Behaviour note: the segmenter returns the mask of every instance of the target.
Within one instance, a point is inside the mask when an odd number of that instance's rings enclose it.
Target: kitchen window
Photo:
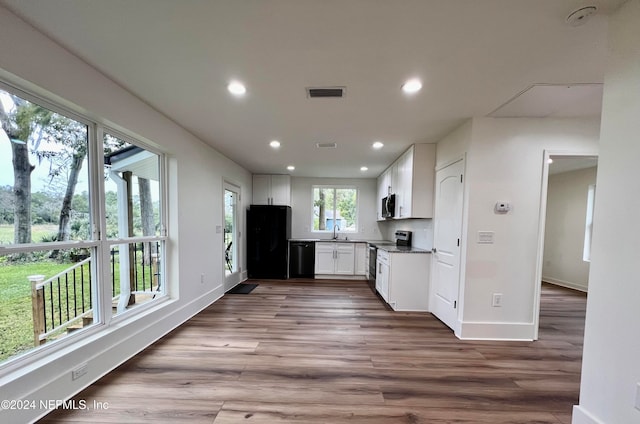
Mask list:
[[[314,186],[312,189],[313,193],[312,218],[312,227],[313,231],[322,232],[357,232],[358,202],[358,190],[354,187],[346,187]]]

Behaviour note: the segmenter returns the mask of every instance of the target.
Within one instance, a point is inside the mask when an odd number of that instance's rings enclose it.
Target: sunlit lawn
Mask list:
[[[47,224],[45,225],[36,225],[32,226],[32,238],[33,242],[41,242],[43,237],[50,237],[57,234],[57,225],[53,224]],[[14,228],[13,224],[0,224],[0,244],[12,244],[14,240]]]

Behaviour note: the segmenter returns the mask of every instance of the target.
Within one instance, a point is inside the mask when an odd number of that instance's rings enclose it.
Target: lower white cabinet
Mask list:
[[[379,249],[377,260],[376,289],[383,299],[396,311],[428,311],[430,276],[430,267],[431,257],[429,253],[415,253],[389,252]]]
[[[378,292],[387,303],[389,303],[389,274],[390,268],[389,264],[390,258],[388,252],[382,250],[378,250],[377,257],[376,284],[376,289]]]
[[[355,272],[354,270],[355,275],[362,275],[366,276],[368,272],[368,256],[367,258],[368,251],[368,247],[366,243],[355,243]]]
[[[355,267],[354,257],[355,255],[354,243],[320,242],[316,242],[315,274],[336,275],[354,275]]]
[[[366,243],[336,242],[316,242],[315,247],[315,274],[327,276],[366,276]]]

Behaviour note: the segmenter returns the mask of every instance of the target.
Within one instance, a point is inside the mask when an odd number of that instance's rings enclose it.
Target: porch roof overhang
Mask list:
[[[139,177],[157,181],[159,174],[159,163],[157,155],[142,148],[137,146],[129,146],[104,156],[104,161],[105,165],[109,165],[112,171],[119,172],[124,172],[128,171]]]

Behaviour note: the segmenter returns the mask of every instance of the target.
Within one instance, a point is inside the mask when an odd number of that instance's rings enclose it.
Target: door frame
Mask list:
[[[534,290],[533,320],[534,328],[533,340],[538,340],[539,330],[542,275],[543,262],[544,251],[547,202],[549,173],[549,159],[552,157],[564,157],[569,158],[594,157],[599,158],[599,153],[594,151],[582,151],[578,152],[572,151],[557,151],[544,149],[543,154],[541,192],[538,231],[538,243]]]

